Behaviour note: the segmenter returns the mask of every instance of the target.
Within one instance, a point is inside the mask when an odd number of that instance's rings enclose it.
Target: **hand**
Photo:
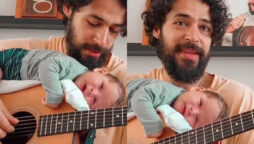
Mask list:
[[[235,30],[240,28],[244,23],[246,19],[246,17],[241,15],[236,17],[230,22],[230,23],[226,30],[227,33],[233,33]]]
[[[0,99],[0,139],[4,138],[5,137],[7,133],[13,132],[15,130],[13,126],[11,125],[15,124],[18,124],[19,120],[18,122],[18,119],[14,118],[7,109],[4,105],[2,101]]]

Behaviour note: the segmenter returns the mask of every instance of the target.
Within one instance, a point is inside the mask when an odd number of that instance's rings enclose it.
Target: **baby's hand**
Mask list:
[[[148,135],[146,133],[145,137],[151,138],[155,138],[161,136],[163,132],[163,131],[163,130],[156,133]]]
[[[47,106],[54,109],[58,108],[60,104],[54,104],[46,103],[46,101],[44,100],[42,100],[42,103]]]

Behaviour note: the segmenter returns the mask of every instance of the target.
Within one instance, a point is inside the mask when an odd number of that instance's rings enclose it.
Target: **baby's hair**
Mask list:
[[[221,110],[219,114],[219,115],[216,120],[222,119],[228,117],[229,113],[228,105],[227,104],[223,98],[217,93],[207,90],[204,90],[206,91],[202,91],[206,94],[207,94],[208,97],[217,99],[221,104],[222,105]]]
[[[119,106],[123,106],[124,102],[125,90],[125,88],[123,84],[117,77],[113,75],[108,73],[108,74],[105,75],[109,78],[110,82],[116,83],[119,87],[119,95],[120,95],[118,99],[116,101],[113,106],[117,107]]]

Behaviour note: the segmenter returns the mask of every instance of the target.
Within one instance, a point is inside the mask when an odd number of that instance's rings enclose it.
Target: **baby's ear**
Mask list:
[[[190,91],[202,91],[207,90],[203,87],[198,86],[194,86],[192,87],[191,87]]]
[[[98,72],[102,74],[107,74],[108,73],[107,69],[103,68],[96,68],[92,71],[94,72]]]

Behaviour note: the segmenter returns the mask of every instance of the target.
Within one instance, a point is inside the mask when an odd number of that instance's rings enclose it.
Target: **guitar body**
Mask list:
[[[69,133],[53,135],[47,136],[37,137],[37,133],[39,117],[41,115],[60,113],[67,112],[73,112],[74,110],[70,105],[65,102],[62,103],[59,108],[55,109],[52,109],[46,106],[42,103],[42,101],[45,97],[45,93],[42,86],[40,86],[42,85],[38,86],[27,89],[20,91],[7,94],[2,94],[1,93],[0,98],[3,102],[9,111],[13,114],[21,115],[23,114],[28,117],[32,117],[35,119],[36,123],[36,128],[33,130],[30,129],[30,131],[34,131],[28,139],[23,142],[20,142],[23,140],[16,139],[14,140],[16,144],[26,144],[24,143],[31,144],[70,144],[74,143],[74,133]],[[2,141],[2,144],[11,144],[13,143],[9,141],[11,140],[6,140],[6,142]]]
[[[149,138],[145,137],[145,134],[143,126],[138,120],[136,117],[128,121],[127,126],[127,143],[130,144],[147,144],[155,142],[175,135],[175,134],[171,129],[164,126],[163,133],[160,137],[156,138]]]

